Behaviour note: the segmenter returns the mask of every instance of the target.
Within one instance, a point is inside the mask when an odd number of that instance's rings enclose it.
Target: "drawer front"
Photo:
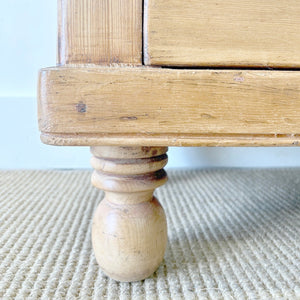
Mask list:
[[[215,1],[193,0],[186,1],[178,0],[148,0],[145,4],[144,52],[145,64],[150,65],[192,66],[243,67],[300,68],[300,0],[287,0],[283,1],[273,0],[259,0],[245,1],[235,0]]]

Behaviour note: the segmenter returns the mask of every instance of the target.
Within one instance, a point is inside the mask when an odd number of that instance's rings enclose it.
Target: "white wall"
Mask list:
[[[0,82],[0,132],[1,136],[0,149],[0,169],[17,168],[89,168],[89,149],[82,147],[54,147],[40,144],[36,118],[36,84],[38,68],[55,65],[56,45],[56,1],[24,0],[11,0],[9,1],[2,1],[0,13],[0,55],[1,59]],[[300,148],[171,148],[169,152],[170,162],[168,167],[217,167],[221,166],[252,167],[300,166]]]

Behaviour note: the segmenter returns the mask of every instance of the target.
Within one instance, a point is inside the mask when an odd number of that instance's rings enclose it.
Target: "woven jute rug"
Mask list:
[[[103,197],[103,193],[92,187],[90,183],[90,171],[0,171],[0,299],[300,299],[300,169],[272,169],[264,170],[223,169],[219,170],[185,171],[169,171],[169,183],[157,190],[156,194],[166,211],[169,229],[169,243],[163,264],[151,278],[136,283],[118,283],[108,278],[99,270],[91,248],[91,221],[94,210]]]

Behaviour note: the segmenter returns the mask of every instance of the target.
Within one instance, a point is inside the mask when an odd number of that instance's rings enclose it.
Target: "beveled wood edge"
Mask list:
[[[166,135],[162,134],[158,135],[140,136],[133,134],[124,134],[120,135],[112,134],[74,134],[74,135],[42,133],[41,136],[41,140],[44,144],[60,146],[164,146],[187,147],[197,147],[201,146],[206,147],[277,147],[300,146],[300,134],[294,135],[236,135],[186,135],[175,134],[171,135]]]

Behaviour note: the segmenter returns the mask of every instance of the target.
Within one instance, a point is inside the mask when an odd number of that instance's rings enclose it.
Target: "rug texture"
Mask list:
[[[223,169],[219,170],[185,171],[169,171],[169,183],[155,191],[167,214],[169,232],[169,242],[164,261],[156,273],[145,281],[130,283],[119,283],[106,277],[98,268],[91,246],[91,222],[94,210],[103,197],[103,193],[92,187],[90,183],[91,171],[0,171],[0,299],[186,299],[300,299],[300,169]]]

